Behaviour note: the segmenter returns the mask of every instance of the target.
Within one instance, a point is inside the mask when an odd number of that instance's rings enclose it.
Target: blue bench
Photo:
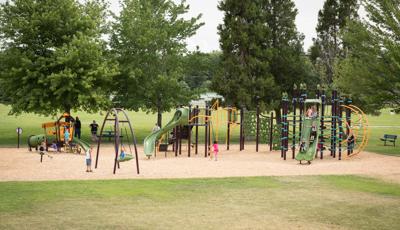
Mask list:
[[[379,139],[382,141],[384,141],[384,146],[388,145],[387,144],[387,142],[392,142],[393,144],[393,146],[395,146],[396,138],[397,140],[397,135],[385,134],[384,133],[384,137]]]

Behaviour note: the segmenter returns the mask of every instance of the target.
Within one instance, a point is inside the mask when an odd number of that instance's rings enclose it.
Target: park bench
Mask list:
[[[111,131],[103,131],[103,134],[101,136],[103,138],[108,138],[108,141],[111,141],[111,138],[114,138],[115,134],[115,132],[110,130]],[[123,135],[120,135],[120,138],[123,138]],[[100,136],[99,134],[98,137],[100,137]]]
[[[384,141],[384,145],[385,147],[387,142],[392,142],[393,144],[393,146],[395,146],[395,142],[397,138],[397,135],[385,134],[384,133],[384,137],[379,139],[382,141]]]

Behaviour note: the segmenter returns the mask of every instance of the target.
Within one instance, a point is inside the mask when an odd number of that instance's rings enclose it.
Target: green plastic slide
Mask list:
[[[162,128],[158,131],[152,133],[145,138],[144,143],[144,154],[149,157],[152,156],[155,151],[155,144],[162,136],[164,134],[168,132],[172,129],[179,125],[186,125],[188,124],[189,116],[189,110],[186,108],[179,108],[175,113],[172,119]]]
[[[307,161],[309,164],[315,157],[319,140],[318,138],[319,136],[319,118],[315,118],[311,119],[310,118],[306,118],[303,123],[301,137],[301,148],[299,152],[296,156],[295,159],[301,162],[302,161]],[[313,124],[316,128],[317,132],[315,137],[314,140],[311,140],[311,136]]]

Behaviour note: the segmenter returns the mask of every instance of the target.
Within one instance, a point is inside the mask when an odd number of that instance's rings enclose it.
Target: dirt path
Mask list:
[[[218,177],[261,176],[321,175],[330,175],[357,174],[381,178],[385,180],[400,183],[400,157],[395,157],[369,153],[363,153],[349,160],[339,161],[328,156],[323,160],[316,159],[311,165],[300,165],[294,160],[290,159],[283,161],[280,157],[280,153],[265,151],[266,146],[260,147],[261,151],[256,154],[254,146],[246,146],[246,151],[238,152],[238,146],[232,146],[230,151],[221,151],[218,161],[212,161],[208,158],[204,158],[204,153],[202,148],[199,155],[188,158],[185,151],[183,156],[175,157],[171,152],[166,159],[163,153],[159,154],[159,158],[147,160],[143,155],[139,154],[140,175],[136,175],[135,161],[123,162],[116,175],[112,175],[113,161],[112,146],[107,146],[102,149],[99,160],[99,167],[92,173],[85,173],[85,160],[83,155],[59,153],[51,154],[53,158],[44,157],[43,163],[40,163],[40,155],[35,152],[29,152],[25,149],[5,148],[0,148],[0,181],[23,181],[56,180],[116,179],[138,178],[185,178]],[[143,153],[140,147],[139,153]],[[219,148],[224,149],[224,145]]]

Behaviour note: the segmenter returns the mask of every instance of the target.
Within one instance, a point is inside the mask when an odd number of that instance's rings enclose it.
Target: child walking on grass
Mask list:
[[[216,162],[217,160],[218,153],[219,149],[218,146],[218,142],[216,141],[215,140],[213,146],[214,158]]]
[[[92,156],[91,157],[93,147],[91,145],[90,148],[86,151],[86,155],[85,160],[86,158],[86,164],[87,168],[86,172],[92,172],[91,166],[91,162]]]

